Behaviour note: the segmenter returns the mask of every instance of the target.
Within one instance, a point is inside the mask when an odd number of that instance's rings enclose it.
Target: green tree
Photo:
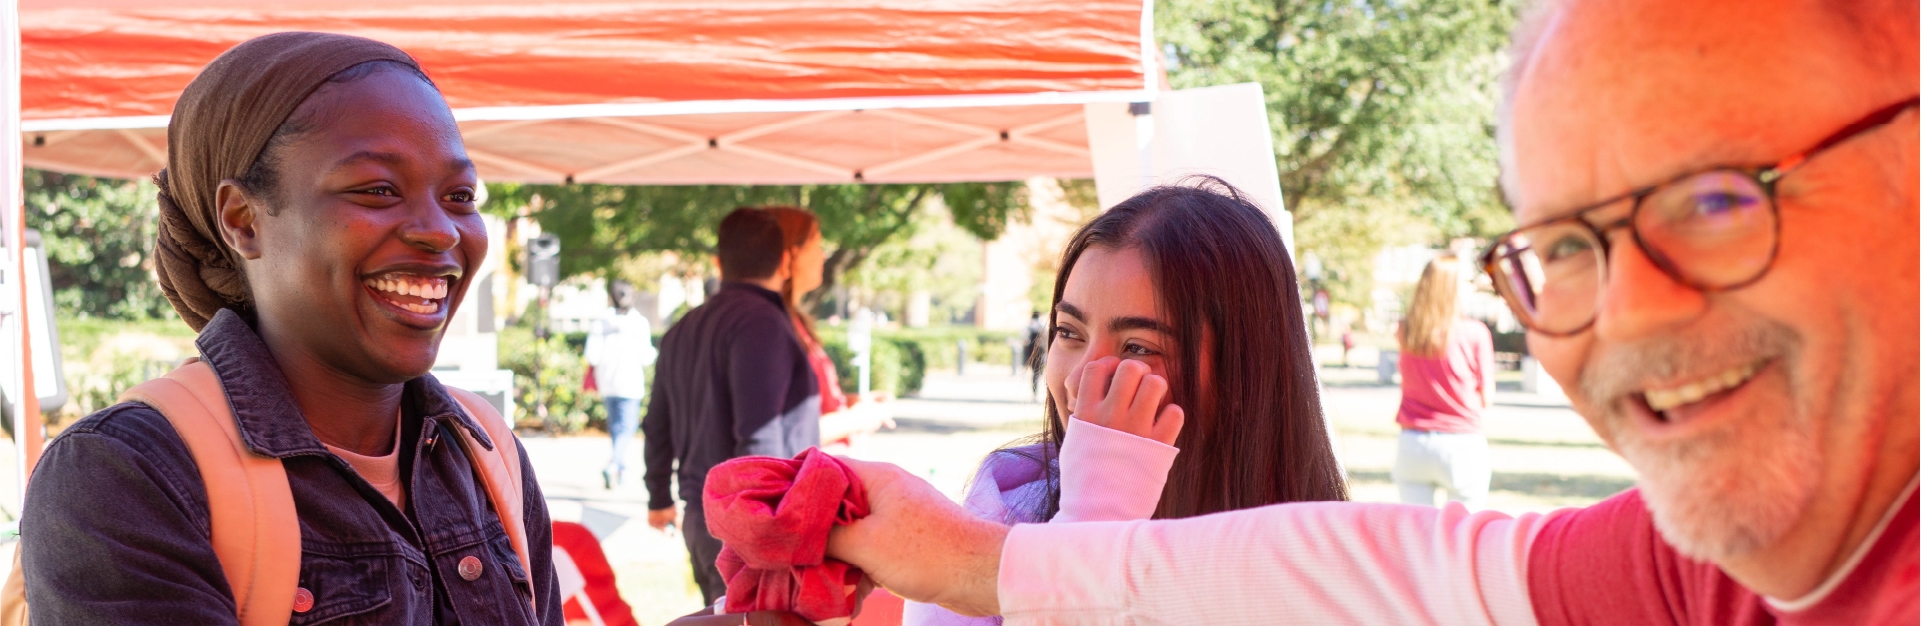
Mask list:
[[[488,210],[510,217],[525,207],[544,232],[556,234],[562,241],[561,275],[604,274],[614,270],[623,259],[645,252],[672,251],[704,257],[714,253],[714,230],[722,216],[739,206],[791,205],[806,208],[820,216],[823,236],[830,251],[826,260],[823,286],[808,296],[810,308],[884,243],[913,235],[915,222],[925,216],[927,204],[936,197],[943,198],[956,224],[982,239],[996,239],[1009,221],[1025,218],[1027,190],[1022,182],[921,185],[688,186],[638,187],[603,185],[539,185],[489,184]]]
[[[1512,0],[1162,0],[1156,4],[1157,37],[1166,44],[1170,81],[1176,88],[1257,81],[1267,97],[1283,194],[1296,219],[1298,247],[1317,252],[1328,262],[1332,296],[1341,301],[1366,304],[1373,255],[1384,245],[1492,234],[1510,223],[1495,194],[1496,169],[1493,127],[1501,53],[1519,6]]]
[[[927,214],[902,233],[874,249],[867,261],[840,277],[842,284],[866,289],[861,305],[887,311],[898,319],[906,320],[907,298],[917,291],[926,291],[930,297],[930,318],[935,325],[952,322],[964,312],[973,312],[979,294],[982,269],[982,244],[976,235],[951,223],[940,206],[930,206]]]
[[[24,172],[27,228],[40,231],[56,305],[63,315],[124,319],[143,319],[173,316],[173,312],[153,276],[152,248],[157,234],[158,209],[156,188],[148,182],[107,179],[29,169]]]

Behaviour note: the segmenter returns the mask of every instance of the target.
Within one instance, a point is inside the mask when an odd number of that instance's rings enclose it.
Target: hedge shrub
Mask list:
[[[898,397],[907,397],[919,394],[925,377],[926,359],[918,344],[908,341],[900,341],[876,332],[874,338],[871,380],[872,390],[886,392]],[[859,371],[854,362],[854,354],[847,347],[843,329],[821,327],[819,332],[823,347],[835,365],[843,393],[857,394],[859,385]]]
[[[911,342],[918,345],[929,367],[941,370],[953,369],[957,363],[960,343],[967,343],[968,361],[1005,367],[1011,365],[1014,355],[1008,344],[1010,340],[1019,343],[1024,333],[1017,331],[984,330],[965,327],[934,327],[932,328],[888,330],[876,332],[876,338],[884,336],[896,342]]]
[[[877,330],[874,334],[875,348],[872,378],[872,389],[904,397],[916,396],[921,389],[928,369],[950,370],[958,359],[959,344],[966,343],[970,362],[1008,368],[1014,357],[1006,342],[1020,336],[1019,332],[982,330],[958,327],[948,328]],[[848,393],[856,393],[858,386],[858,371],[852,364],[852,353],[845,348],[845,328],[824,326],[818,329],[823,345],[839,371],[842,389]]]
[[[583,385],[587,366],[582,355],[585,333],[555,334],[537,344],[530,327],[512,326],[498,331],[500,366],[515,373],[514,399],[519,410],[519,419],[524,423],[555,433],[577,433],[589,428],[606,429],[605,408],[597,394],[585,391]],[[537,422],[537,407],[543,394],[547,402],[548,417],[545,423]],[[539,367],[535,367],[537,347]]]
[[[550,432],[575,433],[589,428],[606,429],[605,410],[597,395],[582,390],[586,366],[582,357],[586,332],[558,333],[539,343],[539,369],[535,368],[535,342],[530,327],[514,326],[499,331],[501,366],[516,373],[515,398],[523,421],[533,421],[538,403],[544,393],[550,415],[545,423],[528,423]],[[958,343],[967,342],[969,361],[1007,368],[1013,358],[1006,341],[1020,337],[1015,331],[988,331],[959,327],[949,328],[877,330],[874,334],[872,389],[901,397],[913,397],[921,391],[928,368],[951,369],[958,356]],[[822,325],[818,329],[823,346],[838,370],[842,390],[850,395],[858,392],[859,374],[845,340],[845,328]],[[653,339],[658,348],[664,328]],[[647,379],[651,385],[654,375],[650,366]]]

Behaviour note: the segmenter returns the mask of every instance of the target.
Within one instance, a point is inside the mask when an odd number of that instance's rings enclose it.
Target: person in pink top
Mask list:
[[[1418,282],[1405,319],[1397,331],[1402,398],[1396,420],[1402,428],[1393,476],[1403,502],[1433,506],[1436,489],[1445,489],[1451,502],[1461,502],[1472,511],[1485,508],[1491,473],[1488,445],[1480,424],[1483,411],[1492,405],[1494,386],[1492,335],[1484,324],[1457,314],[1461,290],[1460,258],[1445,253],[1429,263]]]
[[[1503,188],[1520,228],[1495,240],[1483,265],[1528,331],[1529,349],[1603,441],[1635,467],[1638,486],[1592,506],[1513,516],[1491,511],[1342,502],[1289,503],[1185,519],[1006,525],[978,520],[905,471],[885,464],[852,462],[867,490],[872,514],[831,534],[828,551],[903,597],[1023,624],[1914,624],[1921,615],[1921,551],[1916,478],[1921,466],[1921,204],[1916,107],[1921,86],[1921,6],[1912,0],[1563,0],[1532,9],[1516,32],[1498,126]],[[1143,437],[1139,424],[1114,428]]]

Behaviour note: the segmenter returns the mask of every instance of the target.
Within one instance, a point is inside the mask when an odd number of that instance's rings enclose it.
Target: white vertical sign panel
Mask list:
[[[1097,103],[1084,105],[1099,201],[1108,208],[1149,185],[1172,183],[1187,175],[1206,174],[1219,177],[1236,186],[1271,215],[1291,253],[1293,249],[1292,218],[1283,204],[1264,95],[1258,83],[1238,84],[1160,92],[1142,116],[1135,116],[1124,103]]]

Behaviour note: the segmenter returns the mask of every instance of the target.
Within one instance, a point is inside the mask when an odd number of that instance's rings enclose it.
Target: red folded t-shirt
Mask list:
[[[791,460],[768,457],[741,457],[716,465],[707,476],[703,497],[709,532],[724,543],[716,563],[727,584],[726,611],[730,613],[784,609],[816,623],[851,617],[857,601],[855,586],[863,575],[855,566],[825,557],[828,532],[835,524],[848,524],[869,514],[864,490],[852,470],[838,459],[811,447]]]

